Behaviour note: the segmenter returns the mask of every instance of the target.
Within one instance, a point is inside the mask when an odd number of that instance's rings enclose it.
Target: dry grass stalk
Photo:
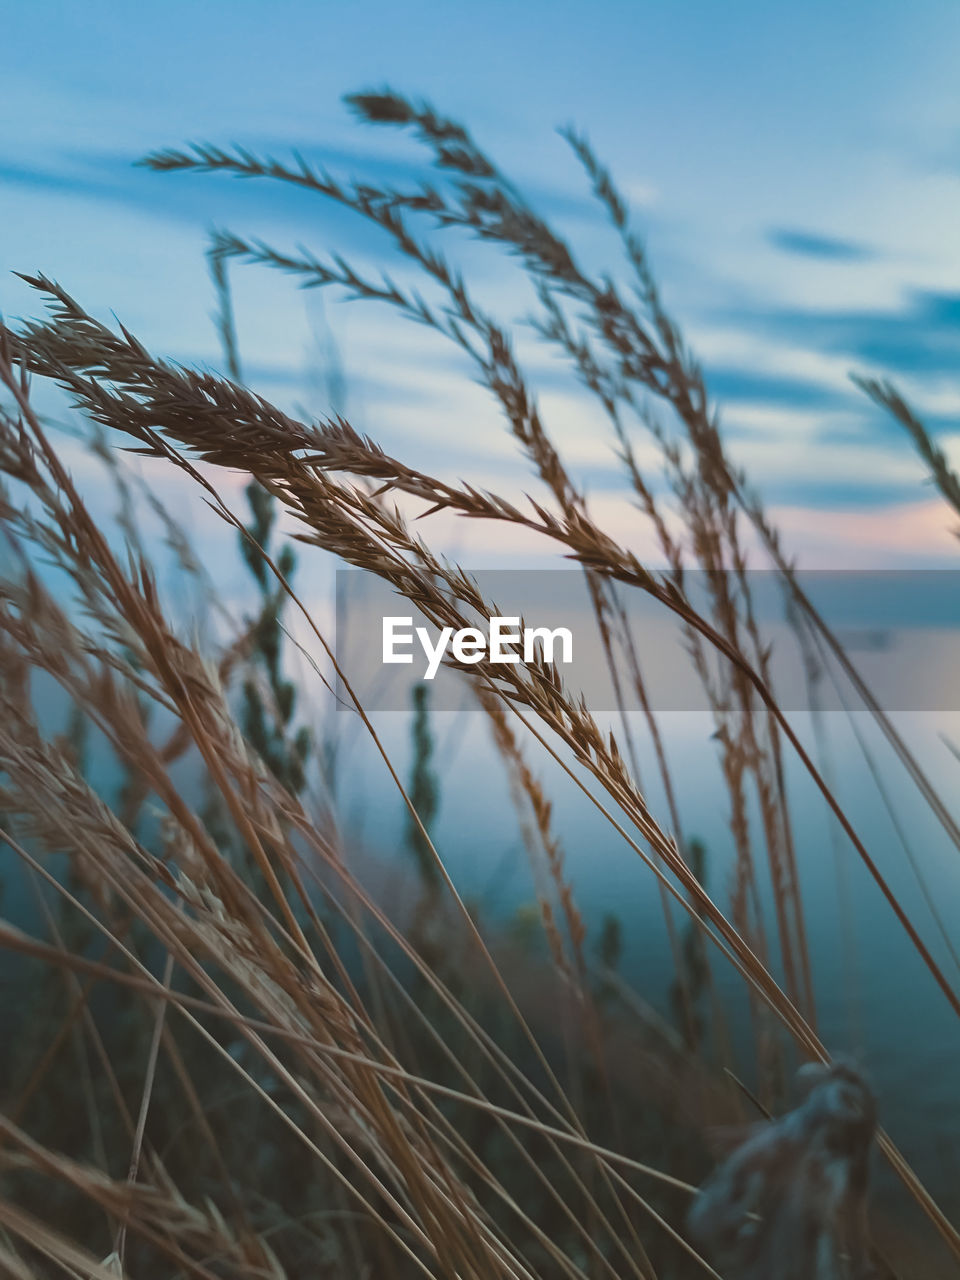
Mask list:
[[[517,1065],[353,876],[334,824],[281,784],[243,737],[230,704],[230,681],[245,644],[235,636],[214,658],[177,635],[137,536],[134,506],[120,488],[129,559],[124,565],[93,519],[30,399],[29,374],[55,379],[80,411],[190,478],[225,519],[242,531],[208,476],[219,468],[243,469],[297,520],[300,539],[384,579],[434,622],[461,628],[493,612],[470,576],[435,553],[405,515],[445,510],[534,531],[585,568],[608,655],[640,696],[653,737],[673,831],[658,821],[640,786],[625,716],[622,748],[548,664],[470,669],[527,813],[546,936],[556,968],[577,996],[595,1063],[604,1066],[604,1031],[588,981],[583,924],[565,876],[549,804],[519,743],[545,750],[649,868],[663,893],[737,969],[757,1007],[788,1031],[804,1055],[822,1062],[782,756],[795,752],[955,1011],[960,1001],[778,706],[750,593],[741,523],[746,515],[826,644],[833,640],[806,602],[761,508],[728,460],[702,375],[665,309],[619,193],[583,138],[567,135],[622,238],[640,306],[608,279],[595,279],[459,125],[388,92],[350,100],[368,121],[409,127],[430,150],[446,182],[405,192],[336,180],[300,159],[292,165],[207,146],[150,157],[154,169],[206,169],[291,183],[350,209],[380,228],[440,293],[440,304],[352,267],[221,233],[211,256],[223,303],[228,259],[256,261],[388,306],[448,337],[474,364],[547,492],[543,500],[518,501],[411,469],[339,419],[303,424],[240,385],[231,314],[220,306],[234,382],[155,359],[129,332],[98,324],[58,285],[36,276],[53,317],[0,335],[0,377],[13,401],[0,417],[0,468],[28,502],[1,495],[4,532],[24,570],[0,598],[0,799],[6,844],[107,946],[99,958],[3,928],[5,946],[69,969],[73,1007],[42,1058],[42,1080],[74,1026],[98,1043],[88,999],[103,982],[140,997],[155,1031],[136,1125],[114,1079],[133,1155],[126,1180],[52,1150],[11,1118],[0,1131],[3,1167],[41,1171],[99,1206],[126,1236],[192,1274],[281,1275],[280,1263],[229,1173],[212,1123],[197,1127],[238,1212],[229,1222],[217,1206],[187,1203],[145,1131],[155,1072],[168,1066],[198,1121],[204,1108],[164,1009],[282,1126],[343,1202],[376,1227],[379,1254],[427,1277],[656,1276],[646,1245],[655,1222],[699,1274],[716,1274],[626,1172],[686,1194],[690,1185],[594,1142],[499,969],[358,700],[355,708],[418,827],[459,926],[517,1027],[534,1071]],[[555,448],[514,353],[509,331],[477,305],[463,279],[414,228],[420,218],[470,231],[514,254],[536,282],[542,336],[563,350],[608,417],[638,505],[655,530],[669,568],[655,573],[602,529]],[[680,620],[716,715],[738,858],[738,883],[729,914],[707,893],[686,860],[668,764],[615,585],[642,590]],[[138,780],[120,815],[91,786],[71,751],[44,734],[27,691],[30,672],[43,672],[63,689]],[[569,1233],[557,1241],[517,1199],[506,1171],[470,1145],[451,1118],[450,1105],[481,1114]],[[4,1229],[58,1265],[89,1275],[113,1273],[17,1208],[1,1205]],[[220,845],[175,780],[172,767],[187,754],[199,762],[244,858]],[[683,523],[679,538],[634,457],[627,421],[654,433]],[[756,841],[747,818],[750,788],[759,803],[785,989],[776,981],[759,898]],[[29,566],[36,552],[48,555],[79,592],[88,619],[82,628]],[[884,1134],[884,1152],[958,1257],[960,1237]],[[387,1022],[406,1017],[422,1048],[455,1073],[457,1088],[419,1072]],[[377,998],[368,1002],[317,901],[361,952]],[[690,561],[707,571],[708,607],[697,608],[685,588]],[[903,761],[949,832],[953,821],[904,747]],[[163,814],[160,849],[137,834],[148,801]],[[388,962],[384,947],[395,948],[423,988],[415,999]],[[429,998],[471,1055],[456,1054],[425,1010]],[[264,553],[260,561],[327,645],[275,562]],[[69,850],[72,889],[45,866],[46,854]],[[185,572],[197,571],[188,543],[165,525]],[[145,706],[171,721],[158,747]],[[659,405],[682,427],[682,445],[655,417]],[[556,1185],[527,1146],[534,1137],[556,1173]],[[155,977],[156,947],[169,966],[165,982]],[[11,1245],[3,1244],[12,1272],[23,1270]]]

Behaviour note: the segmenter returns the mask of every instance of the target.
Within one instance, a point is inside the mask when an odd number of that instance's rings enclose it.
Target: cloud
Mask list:
[[[923,400],[942,398],[945,391],[957,389],[960,371],[960,292],[924,289],[906,289],[897,307],[817,309],[759,305],[751,308],[723,309],[710,317],[715,324],[741,334],[750,334],[765,346],[797,350],[829,360],[837,367],[912,382],[911,394]],[[795,405],[804,401],[789,397]]]
[[[724,365],[708,366],[708,386],[712,396],[719,402],[721,409],[726,402],[737,401],[806,409],[841,410],[848,407],[850,396],[841,390],[813,379],[768,371],[761,365],[754,369]]]
[[[857,262],[873,260],[878,256],[874,248],[847,239],[789,228],[770,228],[766,237],[769,244],[782,252],[794,255],[837,262]]]
[[[785,537],[792,553],[798,553],[801,566],[807,568],[880,568],[942,565],[951,569],[957,565],[957,542],[952,532],[956,522],[941,499],[929,499],[911,503],[897,502],[864,509],[837,506],[819,511],[815,521],[805,506],[786,505],[772,506],[769,513]]]

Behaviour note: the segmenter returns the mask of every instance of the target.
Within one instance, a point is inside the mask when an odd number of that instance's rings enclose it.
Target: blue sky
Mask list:
[[[8,6],[0,58],[4,89],[0,112],[0,306],[7,315],[26,314],[38,304],[8,271],[43,269],[101,315],[113,310],[153,348],[186,361],[218,363],[202,249],[212,223],[279,244],[346,250],[360,265],[395,266],[386,248],[315,199],[257,184],[153,175],[131,165],[145,150],[197,138],[282,153],[294,145],[341,175],[413,172],[421,158],[412,143],[353,123],[339,101],[345,91],[390,83],[460,117],[593,263],[616,262],[616,250],[555,127],[572,121],[586,130],[632,200],[670,304],[706,365],[735,457],[745,465],[797,549],[809,564],[952,564],[951,518],[933,497],[906,442],[848,383],[850,369],[893,374],[960,462],[960,8],[952,3],[645,3],[295,3],[169,4],[137,7],[88,2]],[[326,395],[315,369],[333,334],[346,371],[349,416],[392,448],[454,475],[520,489],[525,473],[492,408],[453,352],[392,315],[308,294],[263,271],[243,268],[236,276],[238,320],[251,378],[266,395],[319,411]],[[628,538],[637,530],[601,426],[543,351],[525,340],[521,345],[551,425],[612,531]],[[509,319],[521,317],[529,301],[511,267],[468,245],[463,252]],[[490,533],[439,530],[478,564],[504,553]]]

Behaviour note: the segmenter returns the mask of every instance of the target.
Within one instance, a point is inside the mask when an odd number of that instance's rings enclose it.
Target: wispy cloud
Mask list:
[[[811,520],[810,511],[805,506],[783,505],[773,507],[771,514],[799,556],[801,565],[808,568],[851,568],[933,566],[955,568],[957,561],[957,539],[953,536],[950,517],[941,501],[933,499],[917,502],[887,502],[868,508],[857,509],[838,505],[818,511],[816,520]]]
[[[837,262],[863,262],[875,259],[878,255],[876,250],[869,246],[852,240],[802,230],[786,228],[771,228],[767,234],[767,240],[775,248],[789,254]]]
[[[749,308],[728,309],[716,315],[716,321],[770,340],[844,359],[851,369],[866,366],[892,375],[941,376],[957,379],[960,374],[960,292],[911,289],[903,292],[899,307],[886,309],[817,309],[759,305]]]

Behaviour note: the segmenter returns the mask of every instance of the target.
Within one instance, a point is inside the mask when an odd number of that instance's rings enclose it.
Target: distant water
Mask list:
[[[847,840],[832,826],[825,807],[795,761],[788,763],[788,778],[821,1035],[832,1050],[852,1053],[863,1062],[879,1094],[882,1122],[949,1215],[960,1219],[960,1024]],[[534,895],[516,827],[505,773],[481,714],[466,712],[435,714],[432,725],[442,798],[434,838],[463,895],[480,900],[490,916],[504,918]],[[539,751],[530,755],[552,801],[579,907],[591,927],[612,911],[621,921],[624,944],[623,973],[652,1005],[668,1015],[671,969],[658,892],[652,874],[559,768]],[[960,988],[960,974],[939,935],[845,715],[830,712],[825,718],[836,791],[856,829],[951,981]],[[677,711],[660,717],[687,836],[707,844],[707,888],[721,906],[728,904],[733,848],[709,716]],[[396,856],[404,828],[404,809],[381,761],[352,715],[338,715],[340,802],[345,838],[389,860]],[[884,777],[895,781],[891,797],[958,951],[960,945],[960,858],[916,793],[908,788],[868,715],[862,714],[857,724],[877,755]],[[960,765],[937,735],[960,736],[960,714],[897,715],[896,722],[948,802],[960,793]],[[409,715],[386,711],[375,716],[377,731],[402,777],[410,770]],[[7,917],[39,928],[30,898],[11,870],[12,854],[0,852],[6,887],[2,908]],[[655,813],[665,814],[652,751],[641,717],[632,716],[643,782]],[[715,974],[735,1024],[747,1028],[746,1003],[740,981],[720,959]],[[116,782],[116,768],[94,742],[89,765],[94,783],[109,794]],[[37,691],[43,718],[51,729],[60,726],[63,705],[42,687]],[[796,713],[792,721],[812,754],[818,750],[808,713]],[[837,904],[845,893],[850,905],[848,915]]]
[[[960,1219],[960,1021],[918,956],[897,919],[797,762],[790,762],[788,780],[821,1037],[832,1051],[850,1053],[864,1063],[879,1096],[882,1122],[947,1212]],[[435,840],[459,887],[502,913],[533,897],[502,767],[479,715],[449,713],[436,716],[437,759],[445,766]],[[620,917],[624,942],[623,973],[655,1008],[670,1015],[668,992],[673,975],[654,875],[552,761],[539,752],[537,770],[554,802],[554,816],[580,909],[593,926],[609,911]],[[960,973],[938,931],[846,716],[831,712],[825,716],[835,790],[861,838],[949,980],[960,991]],[[719,905],[728,906],[733,856],[726,797],[718,769],[710,719],[698,713],[668,713],[661,718],[687,837],[698,837],[707,845],[707,888]],[[953,848],[920,797],[903,783],[901,773],[868,714],[860,713],[857,726],[875,754],[885,778],[896,781],[890,797],[956,950],[960,953],[960,852]],[[402,805],[384,785],[385,772],[370,747],[358,741],[353,754],[358,782],[345,799],[356,836],[389,857],[403,820]],[[960,714],[893,717],[947,801],[960,794],[960,766],[938,738],[940,732],[960,737]],[[736,1027],[749,1026],[742,981],[719,956],[714,971]],[[376,728],[395,761],[407,762],[407,716],[386,712],[376,718]],[[665,814],[650,746],[640,717],[631,717],[640,749],[641,774],[655,813]],[[811,755],[817,747],[808,713],[791,718]],[[769,938],[775,939],[773,911],[767,913]],[[756,850],[762,880],[762,841]]]

